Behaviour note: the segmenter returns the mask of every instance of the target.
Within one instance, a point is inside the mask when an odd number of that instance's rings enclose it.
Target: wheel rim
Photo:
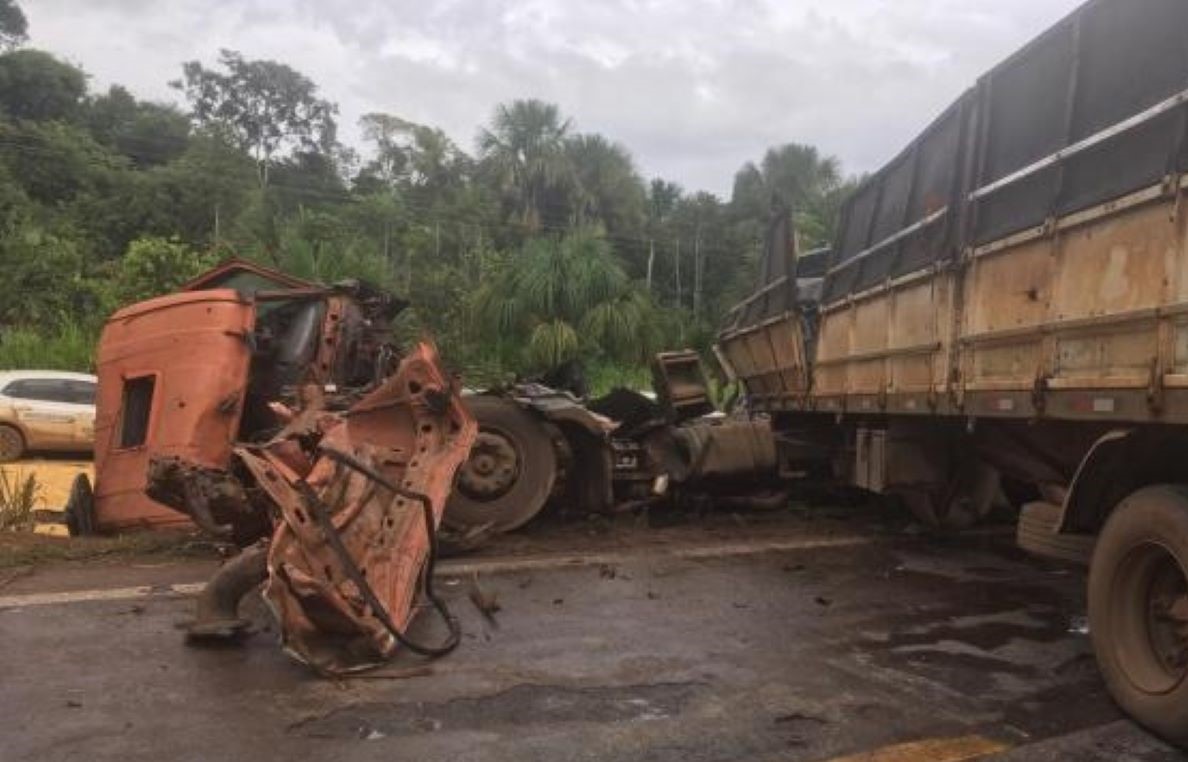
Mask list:
[[[481,502],[495,501],[509,492],[519,478],[521,459],[520,452],[514,440],[504,432],[494,429],[481,429],[476,439],[468,459],[460,469],[458,487],[461,492],[472,499]]]
[[[1125,675],[1137,689],[1148,694],[1166,694],[1177,688],[1188,674],[1188,576],[1176,558],[1163,544],[1146,542],[1133,547],[1125,556],[1116,573],[1111,593],[1110,618],[1114,631],[1115,656]]]
[[[16,459],[20,454],[22,447],[22,442],[19,433],[12,429],[7,427],[0,427],[0,461],[8,461]]]

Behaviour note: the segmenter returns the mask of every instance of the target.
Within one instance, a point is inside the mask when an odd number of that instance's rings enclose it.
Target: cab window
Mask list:
[[[151,375],[125,379],[123,388],[120,433],[120,448],[130,448],[142,446],[147,440],[154,395],[156,376]]]

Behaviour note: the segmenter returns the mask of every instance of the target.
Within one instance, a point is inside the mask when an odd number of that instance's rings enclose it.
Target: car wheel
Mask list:
[[[1114,700],[1133,718],[1162,737],[1181,745],[1188,744],[1188,487],[1163,485],[1144,488],[1125,498],[1109,517],[1098,539],[1090,569],[1088,597],[1091,636],[1099,668]]]
[[[23,435],[19,430],[10,425],[0,424],[0,462],[9,462],[17,460],[24,454],[26,445]]]
[[[459,468],[458,477],[445,510],[444,521],[455,530],[486,526],[500,532],[510,531],[528,522],[543,508],[551,493],[557,473],[557,456],[549,434],[544,425],[512,400],[493,396],[466,397],[466,404],[477,422],[479,431],[467,461]]]

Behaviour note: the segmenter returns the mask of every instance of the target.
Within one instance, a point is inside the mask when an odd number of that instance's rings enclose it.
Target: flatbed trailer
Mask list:
[[[813,457],[828,463],[835,477],[868,490],[898,495],[923,519],[941,526],[966,526],[985,516],[1006,493],[1020,504],[1020,544],[1048,555],[1090,559],[1089,614],[1097,660],[1114,699],[1140,722],[1180,744],[1188,741],[1188,282],[1188,232],[1183,211],[1188,180],[1188,4],[1180,0],[1092,0],[986,74],[846,202],[817,298],[805,299],[805,277],[785,222],[773,222],[760,288],[731,312],[716,349],[726,368],[744,384],[750,409],[771,417],[782,439],[784,467],[793,472]]]

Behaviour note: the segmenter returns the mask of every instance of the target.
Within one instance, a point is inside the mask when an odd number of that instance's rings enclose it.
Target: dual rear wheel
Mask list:
[[[1182,746],[1188,744],[1188,486],[1160,485],[1140,489],[1122,501],[1110,516],[1098,538],[1090,568],[1088,595],[1091,636],[1099,668],[1113,698],[1125,712],[1159,735]]]

